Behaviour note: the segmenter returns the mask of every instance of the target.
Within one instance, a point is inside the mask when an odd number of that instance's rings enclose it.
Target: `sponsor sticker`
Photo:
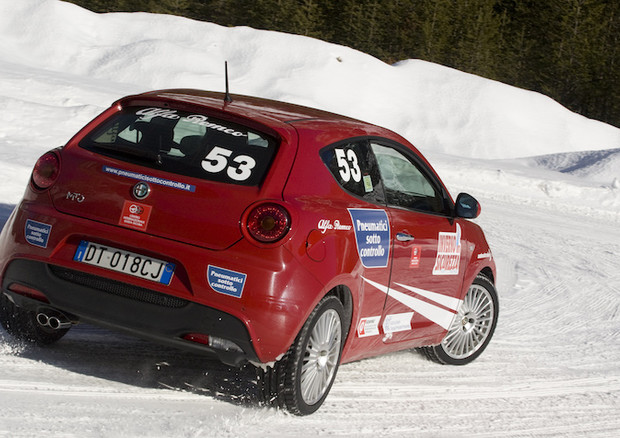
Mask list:
[[[183,117],[185,121],[194,124],[218,131],[233,136],[238,137],[247,136],[245,133],[237,131],[234,129],[209,121],[207,116],[194,114]],[[182,119],[181,115],[177,114],[177,110],[157,108],[146,108],[136,112],[137,115],[154,118],[158,117],[166,119],[177,120]]]
[[[413,246],[412,249],[410,263],[409,267],[412,268],[418,268],[420,264],[421,252],[421,246]]]
[[[232,296],[237,298],[241,297],[247,276],[247,274],[241,273],[226,269],[210,265],[208,267],[207,277],[210,287],[216,292]]]
[[[177,189],[190,192],[195,192],[197,186],[181,182],[161,178],[136,172],[115,168],[108,166],[103,166],[102,168],[103,172],[119,176],[154,184]]]
[[[367,268],[374,268],[387,267],[390,250],[390,227],[388,217],[385,210],[370,209],[348,209],[352,219],[358,253],[363,266]]]
[[[358,324],[357,329],[357,334],[359,338],[379,335],[379,326],[380,316],[372,316],[374,317],[361,318]]]
[[[352,227],[351,225],[345,225],[341,224],[339,220],[332,221],[328,219],[320,219],[316,227],[324,234],[329,230],[344,231],[350,231]]]
[[[51,225],[43,223],[28,219],[25,226],[25,238],[28,243],[32,245],[44,248],[47,248],[49,237],[51,233],[52,227]]]
[[[119,223],[119,225],[138,230],[145,231],[148,225],[149,218],[152,210],[152,206],[130,201],[125,201],[123,207]]]
[[[457,223],[455,233],[447,232],[440,232],[438,240],[437,254],[435,263],[432,274],[435,275],[458,275],[459,271],[461,251],[461,228]]]
[[[405,312],[407,313],[392,314],[385,317],[383,324],[383,332],[387,334],[392,333],[403,331],[411,330],[412,328],[411,322],[414,314],[414,312]]]

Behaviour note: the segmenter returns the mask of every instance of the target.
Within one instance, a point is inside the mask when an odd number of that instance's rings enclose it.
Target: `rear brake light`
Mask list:
[[[243,352],[243,350],[235,343],[226,339],[214,336],[210,336],[205,334],[197,333],[190,333],[181,337],[185,340],[202,344],[206,345],[214,349],[226,351],[234,351]]]
[[[53,185],[59,175],[60,169],[60,160],[57,154],[53,152],[48,152],[40,157],[36,163],[32,175],[32,182],[35,188],[41,190],[47,189]]]
[[[17,294],[40,301],[47,303],[49,303],[49,301],[43,292],[42,292],[37,289],[33,288],[17,283],[12,283],[8,286],[8,290]]]
[[[247,229],[250,235],[259,242],[268,243],[276,242],[284,237],[290,229],[290,217],[288,212],[283,206],[273,203],[265,203],[254,207],[249,214],[247,220]]]
[[[183,336],[182,338],[185,340],[194,342],[206,345],[209,345],[209,336],[205,334],[195,333],[191,333]]]

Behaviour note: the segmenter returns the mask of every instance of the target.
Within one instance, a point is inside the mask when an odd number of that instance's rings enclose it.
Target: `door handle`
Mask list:
[[[396,234],[396,239],[401,242],[409,242],[414,240],[414,237],[407,233],[402,232],[400,232]]]

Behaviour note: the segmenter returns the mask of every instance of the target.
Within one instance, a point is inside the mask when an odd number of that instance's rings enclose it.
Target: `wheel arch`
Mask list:
[[[481,270],[480,271],[478,275],[482,275],[489,279],[491,282],[491,283],[495,284],[495,276],[493,271],[488,265]]]
[[[496,273],[494,263],[476,263],[469,266],[466,271],[463,277],[462,281],[460,294],[458,298],[463,299],[468,291],[469,287],[477,277],[481,275],[488,279],[492,284],[495,284]]]
[[[343,339],[346,340],[348,336],[349,331],[351,327],[353,314],[353,297],[350,288],[345,285],[340,284],[336,286],[329,290],[329,292],[324,296],[332,295],[339,299],[344,309],[344,315],[345,319],[344,323],[346,324]]]

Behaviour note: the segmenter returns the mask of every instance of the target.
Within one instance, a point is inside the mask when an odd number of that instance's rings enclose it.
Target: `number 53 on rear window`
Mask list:
[[[252,176],[252,171],[256,165],[255,159],[247,155],[238,155],[231,159],[232,151],[218,146],[215,146],[203,160],[201,164],[204,170],[211,173],[219,173],[225,170],[229,178],[235,181],[244,181],[248,179]]]

